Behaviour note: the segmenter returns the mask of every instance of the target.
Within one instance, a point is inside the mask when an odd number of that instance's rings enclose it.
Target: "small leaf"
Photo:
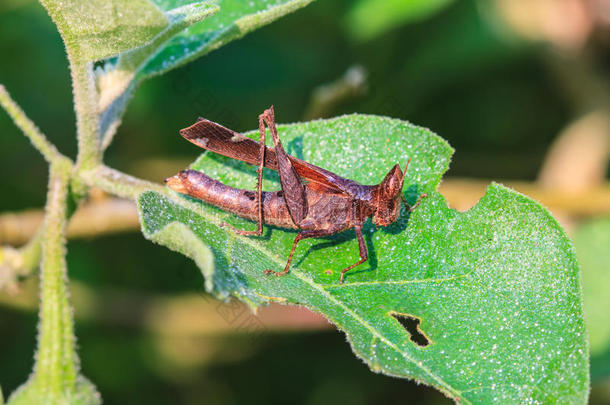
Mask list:
[[[48,11],[59,30],[70,53],[81,61],[93,61],[112,56],[124,51],[143,45],[151,40],[168,25],[168,21],[164,13],[148,0],[40,0]]]
[[[404,213],[395,225],[377,230],[368,223],[364,230],[370,257],[369,262],[349,272],[344,285],[338,285],[339,270],[358,260],[357,242],[350,231],[322,240],[304,240],[299,244],[290,274],[280,278],[265,276],[264,269],[282,269],[296,232],[268,228],[263,237],[243,237],[217,225],[226,220],[241,228],[254,229],[254,224],[196,200],[167,191],[165,195],[152,191],[143,193],[138,200],[144,235],[157,235],[154,241],[175,248],[176,240],[162,230],[181,222],[214,253],[215,269],[211,291],[220,297],[230,293],[255,306],[270,300],[305,306],[324,315],[346,333],[355,353],[377,372],[414,379],[436,387],[461,403],[548,403],[585,403],[588,391],[588,352],[582,311],[578,267],[568,238],[549,212],[531,199],[494,183],[476,207],[462,214],[447,207],[443,198],[435,190],[453,152],[446,142],[429,131],[398,120],[371,116],[351,115],[330,120],[279,126],[280,135],[289,153],[363,183],[378,183],[393,165],[412,159],[405,180],[406,195],[412,203],[422,191],[431,194],[411,216]],[[192,167],[235,187],[254,189],[256,168],[206,152]],[[266,178],[265,190],[279,189],[276,176]]]
[[[144,78],[163,73],[197,58],[223,45],[300,8],[314,0],[218,0],[217,3],[220,7],[220,12],[200,23],[194,25],[169,41],[164,47],[143,69],[141,73]],[[169,10],[190,2],[186,0],[154,0],[157,5],[164,10]]]

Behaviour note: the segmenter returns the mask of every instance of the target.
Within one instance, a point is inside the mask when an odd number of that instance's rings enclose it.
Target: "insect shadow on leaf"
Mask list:
[[[340,244],[355,240],[355,234],[348,232],[341,233],[321,238],[324,242],[312,245],[300,258],[296,265],[299,266],[305,261],[310,254],[327,248],[334,247]],[[363,235],[367,246],[368,254],[368,261],[369,267],[351,271],[352,275],[364,272],[374,271],[377,267],[378,263],[377,257],[372,240],[372,230],[374,230],[372,223],[368,222],[363,229]]]

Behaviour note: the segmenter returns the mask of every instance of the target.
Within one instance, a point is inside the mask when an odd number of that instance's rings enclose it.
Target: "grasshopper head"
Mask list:
[[[373,208],[373,215],[372,220],[375,225],[380,226],[387,226],[395,222],[399,215],[402,196],[402,191],[405,175],[397,163],[388,173],[380,184],[374,189]]]

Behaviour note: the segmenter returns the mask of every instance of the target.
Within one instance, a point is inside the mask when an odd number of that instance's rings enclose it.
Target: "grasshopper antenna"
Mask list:
[[[409,205],[407,201],[402,192],[402,186],[401,189],[401,199],[407,211],[410,212],[416,209],[424,198],[428,197],[428,194],[426,193],[421,194],[418,199],[416,203],[412,206]],[[406,176],[406,172],[410,162],[411,158],[410,157],[405,166],[405,168],[403,174],[403,185],[404,183],[404,179]]]

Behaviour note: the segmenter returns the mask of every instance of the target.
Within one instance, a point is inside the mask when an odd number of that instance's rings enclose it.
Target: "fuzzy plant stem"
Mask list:
[[[10,95],[3,85],[0,84],[0,104],[15,123],[17,127],[21,129],[25,136],[29,138],[34,147],[38,150],[49,163],[62,157],[54,145],[49,142],[45,136],[32,121],[28,118],[24,112],[11,97]]]
[[[78,360],[75,348],[72,314],[67,283],[65,236],[67,217],[67,208],[68,188],[72,166],[69,161],[64,160],[52,165],[50,170],[49,189],[43,233],[41,271],[41,299],[38,349],[34,371],[34,380],[36,385],[45,389],[50,398],[56,398],[75,384],[78,371]]]
[[[99,133],[98,97],[93,72],[93,64],[90,62],[77,62],[72,57],[70,64],[72,75],[78,141],[78,152],[76,164],[77,170],[87,170],[96,166],[101,160],[101,155]]]
[[[40,3],[44,6],[59,30],[65,45],[71,74],[75,108],[78,145],[78,152],[76,164],[76,170],[88,170],[98,165],[101,161],[100,138],[99,134],[100,126],[98,103],[98,94],[93,69],[93,61],[88,59],[82,52],[78,38],[70,27],[63,10],[67,6],[60,2],[48,0],[40,0]],[[76,190],[79,194],[85,190]]]
[[[69,297],[66,257],[66,231],[69,201],[69,189],[73,167],[72,161],[64,157],[54,161],[50,166],[49,185],[45,218],[40,234],[42,256],[40,268],[40,301],[37,347],[33,372],[27,382],[15,391],[8,400],[10,405],[25,405],[42,403],[52,405],[74,404],[85,405],[100,405],[101,399],[94,386],[79,373],[79,361],[76,351],[76,341],[74,333],[73,312]]]
[[[98,110],[98,96],[93,71],[93,63],[89,62],[81,62],[77,60],[69,55],[71,72],[76,116],[78,147],[78,152],[74,172],[79,173],[92,169],[101,163],[102,155],[100,144],[100,120]],[[75,200],[79,201],[85,198],[88,193],[88,186],[82,182],[79,175],[72,176],[71,187]]]

